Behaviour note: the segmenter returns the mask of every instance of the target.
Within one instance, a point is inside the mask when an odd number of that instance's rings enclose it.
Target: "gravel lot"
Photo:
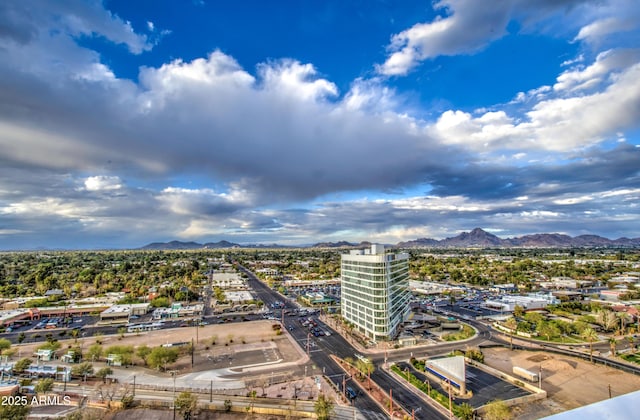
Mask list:
[[[594,365],[580,359],[538,351],[512,351],[502,348],[482,349],[485,356],[485,364],[508,373],[512,372],[512,366],[518,366],[537,373],[542,365],[542,386],[548,393],[548,399],[515,408],[513,412],[518,420],[533,420],[603,400],[609,398],[609,386],[613,397],[625,394],[640,389],[640,376],[623,372],[613,368],[600,365]]]

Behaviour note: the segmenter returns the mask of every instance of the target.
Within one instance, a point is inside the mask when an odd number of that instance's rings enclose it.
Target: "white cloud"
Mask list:
[[[336,96],[338,93],[338,88],[333,83],[321,78],[317,78],[317,72],[313,65],[309,64],[302,64],[293,60],[284,60],[279,62],[264,64],[259,66],[259,74],[261,79],[264,84],[264,88],[268,91],[272,90],[285,95],[301,99],[305,101],[309,100],[313,100]]]
[[[505,222],[504,230],[520,230],[526,218],[540,225],[546,217],[564,229],[584,223],[584,213],[606,223],[609,212],[594,213],[591,208],[616,206],[619,221],[637,212],[637,189],[621,187],[637,181],[637,146],[617,145],[618,155],[603,147],[588,154],[583,150],[608,139],[622,139],[640,121],[640,65],[637,50],[610,49],[588,65],[565,68],[554,87],[543,86],[521,93],[510,105],[492,104],[471,113],[451,108],[432,122],[413,116],[402,95],[387,85],[387,78],[358,79],[343,93],[312,64],[288,59],[260,63],[255,71],[244,69],[234,57],[218,50],[190,61],[177,59],[156,68],[143,66],[137,82],[119,78],[97,53],[76,44],[77,36],[101,36],[126,46],[134,53],[148,48],[148,39],[132,33],[131,25],[106,12],[93,15],[109,21],[94,28],[90,18],[51,23],[41,15],[34,37],[17,32],[0,47],[0,210],[0,234],[58,229],[82,236],[90,234],[167,239],[198,239],[211,235],[228,235],[244,242],[265,238],[292,243],[350,234],[371,238],[412,239],[403,235],[440,236],[448,232]],[[429,56],[475,51],[494,38],[488,26],[472,26],[475,18],[495,23],[499,37],[505,10],[481,12],[479,3],[454,0],[436,4],[447,8],[449,15],[398,36],[394,45],[397,61],[390,61],[390,71],[404,71]],[[385,197],[424,185],[428,195],[410,194],[402,199],[352,199],[366,194]],[[576,165],[563,172],[565,162],[602,160],[602,165]],[[322,197],[342,194],[345,202],[322,202]],[[450,38],[465,29],[479,39]],[[186,187],[175,180],[197,179]],[[315,198],[320,203],[306,204],[307,198]]]
[[[376,66],[377,71],[381,74],[389,76],[405,75],[423,61],[440,56],[448,56],[474,53],[506,35],[509,22],[515,21],[521,25],[523,32],[549,32],[552,27],[558,32],[579,31],[573,40],[580,41],[599,42],[609,34],[636,30],[640,25],[640,10],[635,0],[607,0],[603,1],[583,0],[550,1],[530,0],[494,0],[489,7],[483,2],[472,0],[440,0],[433,3],[433,8],[437,15],[429,22],[416,24],[410,28],[392,36],[388,49],[389,55],[383,64]],[[575,60],[564,62],[563,65],[574,64]]]
[[[612,72],[627,68],[640,60],[640,49],[622,49],[620,50],[610,50],[600,53],[597,57],[594,63],[585,68],[572,69],[564,72],[558,76],[556,84],[552,87],[557,91],[575,91],[592,89],[600,86],[607,78],[611,77]]]
[[[489,42],[503,36],[509,16],[510,1],[504,0],[493,1],[490,7],[473,0],[442,0],[434,3],[433,9],[444,12],[445,17],[437,16],[432,22],[416,24],[411,28],[393,36],[388,48],[391,53],[385,63],[377,67],[378,72],[385,75],[404,75],[421,61],[442,55],[454,55],[473,52],[483,47]]]
[[[444,112],[430,129],[432,133],[446,143],[463,145],[477,151],[493,151],[501,148],[524,151],[531,150],[567,152],[594,145],[605,140],[618,137],[618,132],[634,126],[640,117],[640,83],[640,66],[637,49],[601,55],[595,63],[582,71],[565,72],[559,77],[555,90],[568,93],[566,97],[548,97],[536,103],[525,113],[526,119],[520,120],[510,116],[503,111],[489,112],[475,118],[469,113],[451,110]],[[580,93],[588,86],[593,87],[607,83],[606,88],[587,95]],[[612,73],[614,69],[620,71]]]
[[[105,191],[118,190],[124,187],[120,178],[116,176],[93,176],[87,178],[84,182],[85,189],[88,191]]]
[[[605,37],[615,33],[631,31],[637,29],[640,25],[638,19],[639,15],[637,2],[622,1],[614,2],[620,5],[620,9],[613,9],[610,11],[616,15],[599,19],[581,28],[574,40],[583,40],[591,42],[597,42]]]

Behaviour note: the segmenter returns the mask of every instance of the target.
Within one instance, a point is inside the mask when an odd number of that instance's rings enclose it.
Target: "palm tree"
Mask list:
[[[368,380],[368,388],[371,389],[371,385],[370,374],[375,370],[375,366],[374,365],[369,359],[359,359],[356,363],[356,367],[360,373],[364,376],[367,376]]]
[[[515,318],[511,317],[513,318],[510,318],[504,322],[505,327],[509,329],[510,341],[510,350],[513,350],[513,337],[514,333],[517,333],[518,324]]]
[[[631,350],[632,353],[635,353],[635,340],[633,336],[627,336],[626,339],[629,343]]]
[[[596,332],[590,327],[588,327],[583,330],[581,337],[585,340],[589,342],[590,348],[590,360],[593,364],[593,342],[597,340],[598,336]]]
[[[314,406],[314,410],[318,420],[328,420],[332,416],[333,410],[334,405],[332,400],[331,400],[323,394],[320,394]]]
[[[615,357],[616,355],[616,340],[613,336],[609,338],[608,341],[610,345],[611,353],[612,357]]]

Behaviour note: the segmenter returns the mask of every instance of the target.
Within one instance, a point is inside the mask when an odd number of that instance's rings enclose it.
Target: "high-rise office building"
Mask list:
[[[370,250],[354,250],[347,254],[343,254],[341,260],[341,310],[343,318],[353,324],[356,330],[375,341],[394,339],[401,323],[406,320],[410,312],[409,301],[410,296],[409,287],[409,255],[405,253],[385,253],[384,245],[372,245]]]

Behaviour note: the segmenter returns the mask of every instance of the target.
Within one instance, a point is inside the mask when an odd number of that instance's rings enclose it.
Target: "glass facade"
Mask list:
[[[382,247],[381,249],[372,248],[373,254],[355,253],[342,255],[341,262],[341,304],[342,316],[354,325],[357,330],[375,341],[382,340],[388,340],[394,337],[399,326],[409,316],[409,259],[408,254],[385,254]]]

